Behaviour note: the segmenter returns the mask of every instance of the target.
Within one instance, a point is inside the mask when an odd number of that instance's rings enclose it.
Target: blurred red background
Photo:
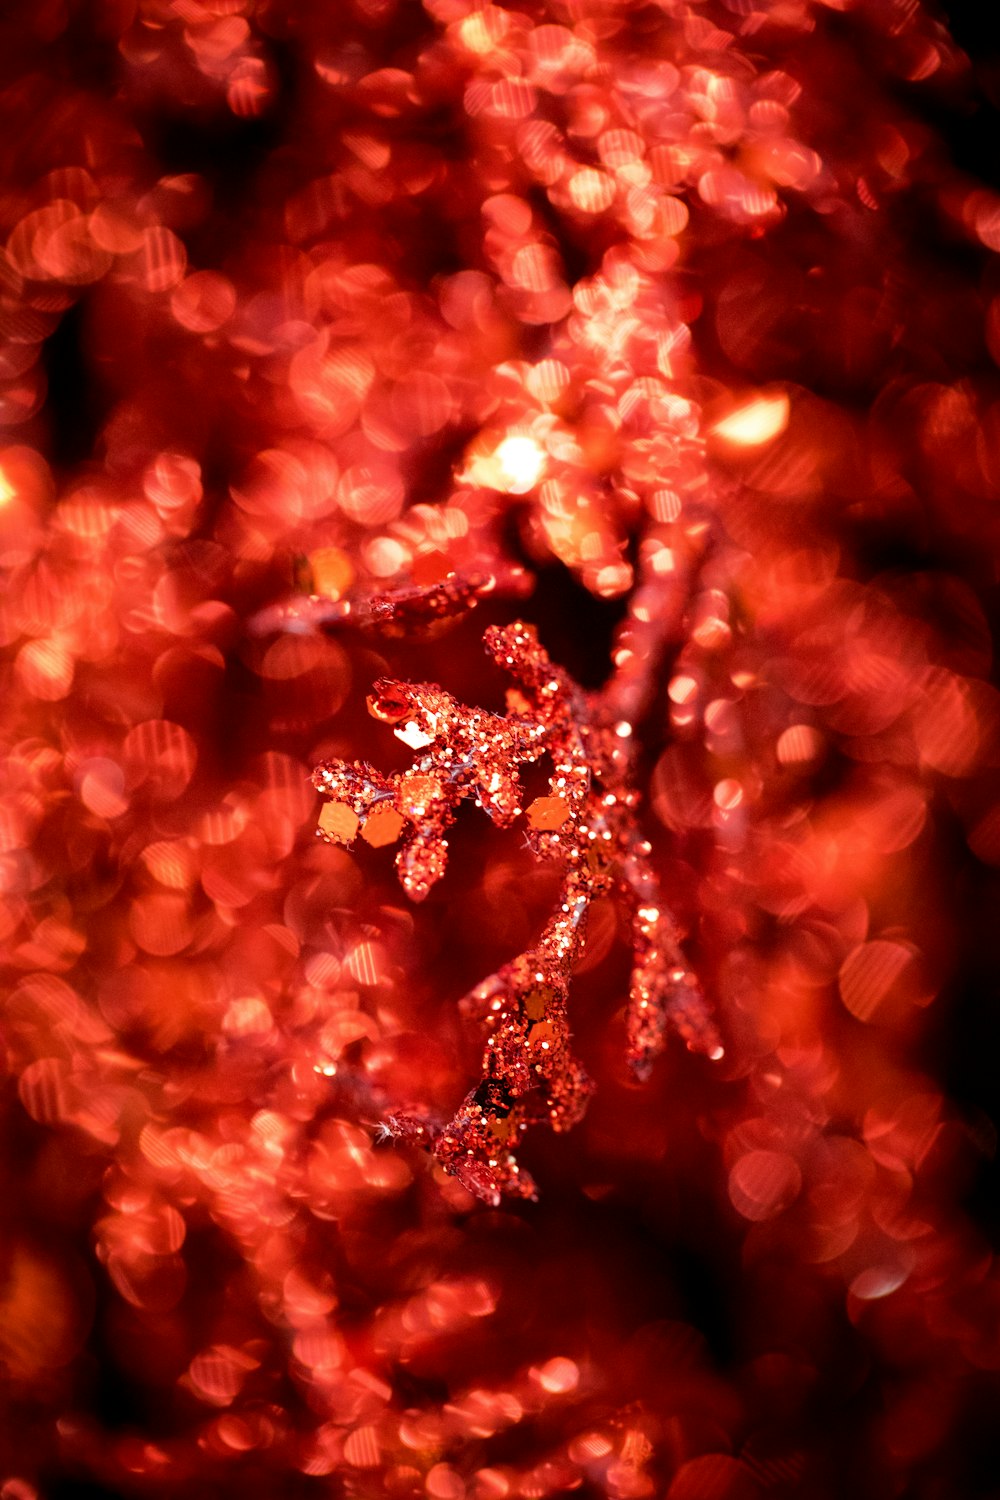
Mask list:
[[[703,1500],[840,1496],[989,1497],[1000,1493],[996,1129],[1000,708],[993,648],[1000,552],[1000,188],[996,165],[997,50],[982,9],[892,0],[537,0],[490,6],[467,0],[15,0],[0,16],[0,623],[2,636],[3,1238],[0,1244],[0,1498],[341,1495],[484,1500],[563,1494]],[[420,905],[406,899],[384,848],[319,841],[315,765],[362,758],[390,773],[413,759],[364,709],[374,679],[439,684],[461,702],[503,713],[506,681],[482,653],[483,628],[524,618],[603,713],[634,702],[638,815],[663,892],[726,1047],[714,1063],[673,1041],[642,1084],[625,1063],[630,931],[612,890],[596,897],[569,995],[574,1044],[596,1088],[581,1125],[523,1139],[539,1199],[485,1205],[417,1146],[384,1140],[388,1114],[445,1120],[479,1079],[482,1038],[457,1001],[537,939],[557,897],[558,869],[535,860],[523,834],[463,809],[450,836],[449,870]],[[419,602],[443,585],[456,606],[429,631]]]

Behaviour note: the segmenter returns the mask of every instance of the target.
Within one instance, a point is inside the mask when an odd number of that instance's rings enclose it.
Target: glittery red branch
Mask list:
[[[533,1197],[535,1184],[517,1162],[515,1149],[521,1135],[535,1122],[566,1131],[581,1119],[593,1085],[572,1050],[567,1001],[573,966],[583,947],[589,906],[595,897],[613,891],[631,910],[634,956],[626,1023],[629,1062],[637,1077],[646,1079],[671,1027],[694,1049],[720,1058],[722,1049],[708,1004],[685,962],[636,813],[638,794],[632,789],[632,724],[608,720],[605,694],[587,695],[549,658],[531,626],[521,622],[485,631],[487,652],[516,680],[505,716],[465,706],[439,687],[380,680],[369,697],[369,711],[421,756],[410,769],[385,777],[365,763],[326,762],[314,770],[314,784],[328,799],[320,818],[319,837],[346,845],[359,835],[375,845],[402,840],[396,866],[410,898],[421,901],[446,869],[447,833],[459,802],[470,797],[501,827],[525,815],[528,845],[538,860],[559,860],[564,868],[559,899],[537,943],[481,983],[461,1002],[464,1013],[482,1022],[487,1033],[480,1081],[443,1127],[395,1115],[387,1121],[392,1135],[424,1143],[468,1189],[492,1204],[504,1193]],[[547,793],[523,809],[518,768],[545,753],[553,764]]]

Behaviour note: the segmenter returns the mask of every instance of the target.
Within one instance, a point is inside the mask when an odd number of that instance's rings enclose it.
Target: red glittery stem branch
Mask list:
[[[486,630],[486,650],[516,680],[506,716],[466,707],[438,686],[378,681],[369,699],[369,709],[413,749],[427,751],[410,770],[385,777],[365,763],[328,762],[316,768],[313,782],[327,798],[318,832],[326,840],[349,845],[358,834],[374,845],[403,840],[396,861],[405,890],[420,901],[445,871],[447,832],[459,801],[471,797],[501,827],[526,813],[528,845],[538,859],[560,859],[564,868],[559,900],[536,945],[484,980],[461,1004],[487,1028],[481,1079],[446,1125],[390,1115],[390,1133],[431,1146],[437,1158],[475,1194],[495,1204],[503,1193],[533,1197],[535,1185],[517,1162],[514,1147],[530,1125],[543,1122],[560,1132],[578,1123],[593,1087],[572,1050],[567,1001],[573,966],[584,944],[589,906],[594,897],[614,890],[631,906],[635,955],[627,1016],[628,1056],[637,1077],[647,1077],[672,1025],[690,1047],[717,1058],[723,1053],[708,1005],[684,961],[651,857],[652,852],[637,823],[631,723],[617,718],[608,722],[605,694],[587,695],[549,658],[532,627],[521,622]],[[546,753],[552,761],[548,793],[523,808],[517,767]],[[627,686],[610,694],[613,704],[640,702],[641,676],[633,672]],[[657,630],[662,638],[677,627],[679,611],[665,615]],[[650,633],[646,662],[654,656]]]

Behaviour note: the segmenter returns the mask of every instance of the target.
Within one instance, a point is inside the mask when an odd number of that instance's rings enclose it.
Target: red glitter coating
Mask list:
[[[536,945],[477,986],[463,1002],[463,1009],[488,1025],[482,1077],[450,1122],[438,1127],[389,1116],[391,1133],[432,1144],[437,1157],[470,1190],[495,1205],[503,1192],[534,1198],[534,1180],[520,1168],[512,1147],[531,1121],[544,1118],[557,1132],[571,1128],[583,1114],[592,1084],[570,1047],[567,995],[572,967],[585,945],[588,907],[613,886],[631,906],[635,954],[628,1009],[629,1062],[639,1078],[647,1078],[670,1023],[692,1047],[720,1059],[724,1050],[696,980],[684,967],[674,926],[634,813],[639,797],[629,782],[633,764],[630,724],[607,720],[602,696],[585,696],[540,645],[533,627],[519,623],[486,631],[486,650],[520,685],[523,710],[502,716],[464,707],[439,687],[380,681],[368,699],[369,711],[412,749],[428,748],[411,770],[385,778],[364,763],[323,762],[313,773],[314,786],[350,817],[346,827],[320,817],[319,837],[348,846],[367,819],[390,803],[409,825],[395,863],[410,898],[421,901],[445,872],[448,845],[445,836],[461,800],[471,798],[502,828],[524,812],[517,768],[546,754],[552,763],[549,798],[538,798],[527,808],[527,845],[538,859],[556,859],[563,868],[557,904]]]

